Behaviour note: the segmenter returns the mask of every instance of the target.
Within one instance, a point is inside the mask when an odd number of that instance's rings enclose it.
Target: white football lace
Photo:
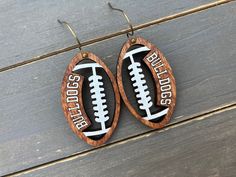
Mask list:
[[[142,65],[138,62],[133,62],[129,65],[128,69],[131,71],[129,73],[131,77],[131,80],[133,83],[134,90],[136,94],[137,101],[141,110],[148,110],[153,104],[151,100],[150,93],[148,90],[148,86],[147,86],[141,66]]]
[[[88,79],[90,83],[89,85],[91,89],[90,91],[91,95],[94,113],[95,117],[95,121],[101,124],[101,128],[104,129],[106,129],[105,124],[105,122],[109,119],[108,112],[107,108],[105,95],[103,86],[102,77],[102,76],[96,74],[95,68],[93,68],[93,75],[88,78]]]

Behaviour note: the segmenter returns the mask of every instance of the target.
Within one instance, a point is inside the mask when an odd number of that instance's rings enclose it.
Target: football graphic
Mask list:
[[[117,124],[119,115],[120,107],[120,99],[117,85],[114,77],[111,72],[103,62],[96,56],[90,52],[86,52],[85,55],[80,53],[73,58],[66,71],[64,77],[62,84],[62,89],[61,93],[62,97],[62,105],[65,116],[68,121],[71,128],[75,133],[89,144],[95,146],[101,145],[107,141],[112,134]],[[110,105],[111,100],[115,102]],[[108,100],[107,98],[113,98],[114,99]]]
[[[138,38],[129,39],[124,45],[121,51],[118,62],[117,69],[117,80],[120,92],[125,104],[133,115],[143,123],[148,126],[154,128],[161,128],[168,123],[173,112],[175,106],[176,98],[176,93],[175,80],[170,66],[165,58],[161,52],[153,45],[147,41],[140,37],[136,37]]]

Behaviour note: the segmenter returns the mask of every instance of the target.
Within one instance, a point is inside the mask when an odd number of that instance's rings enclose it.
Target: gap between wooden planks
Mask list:
[[[208,9],[214,7],[231,2],[236,1],[234,0],[219,0],[214,2],[203,5],[187,10],[174,14],[157,19],[149,22],[138,25],[133,27],[134,31],[140,30],[148,27],[172,20],[189,15]],[[78,48],[78,45],[71,45],[71,46],[60,49],[38,56],[32,58],[6,67],[0,68],[0,72],[2,72],[19,67],[28,64],[45,59],[51,56],[52,56],[65,52]],[[125,29],[120,31],[109,34],[108,35],[92,39],[81,43],[81,47],[86,46],[116,37],[127,33],[131,31],[130,29]]]
[[[162,129],[158,130],[151,130],[141,134],[136,135],[120,140],[111,143],[92,149],[77,153],[74,154],[63,158],[52,161],[42,164],[26,169],[16,172],[6,175],[7,176],[19,176],[21,175],[30,173],[34,171],[42,169],[58,164],[73,160],[93,153],[102,148],[110,148],[133,141],[138,140],[142,138],[148,137],[155,133],[160,132],[158,133],[187,124],[191,123],[194,121],[198,121],[206,119],[218,114],[232,110],[236,109],[236,102],[232,102],[234,103],[227,104],[209,111],[204,112],[199,115],[193,116],[179,122],[173,123],[168,125]]]

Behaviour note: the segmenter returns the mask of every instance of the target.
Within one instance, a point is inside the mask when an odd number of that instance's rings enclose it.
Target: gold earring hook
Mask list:
[[[122,12],[123,15],[128,23],[131,30],[131,34],[130,32],[127,32],[127,37],[132,36],[133,36],[134,32],[134,30],[132,24],[130,20],[126,14],[122,9],[116,8],[113,7],[109,1],[108,4],[108,5],[111,9],[116,10]]]
[[[82,50],[81,47],[82,46],[77,36],[75,31],[73,29],[66,21],[62,21],[58,19],[57,21],[61,24],[64,24],[69,30],[72,34],[73,36],[76,40],[79,46],[77,47],[81,50],[80,51]]]

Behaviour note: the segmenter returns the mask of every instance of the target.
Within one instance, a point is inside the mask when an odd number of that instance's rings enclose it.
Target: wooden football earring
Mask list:
[[[58,20],[59,24],[64,24],[70,31],[77,41],[80,51],[70,62],[65,72],[61,88],[61,101],[63,110],[70,127],[74,133],[89,144],[94,146],[98,146],[105,143],[111,136],[118,123],[120,108],[120,97],[117,84],[115,78],[112,73],[104,63],[97,56],[90,52],[81,51],[81,44],[73,29],[67,22]]]
[[[127,34],[128,40],[124,44],[121,50],[118,61],[117,68],[117,81],[120,93],[125,104],[133,115],[144,124],[152,128],[161,128],[168,123],[173,112],[176,102],[176,89],[175,80],[170,66],[166,59],[158,48],[146,40],[140,37],[129,37],[134,35],[133,27],[128,17],[123,10],[114,7],[108,2],[109,7],[114,10],[120,11],[128,22],[130,29]],[[149,92],[152,90],[156,91],[153,93]]]

